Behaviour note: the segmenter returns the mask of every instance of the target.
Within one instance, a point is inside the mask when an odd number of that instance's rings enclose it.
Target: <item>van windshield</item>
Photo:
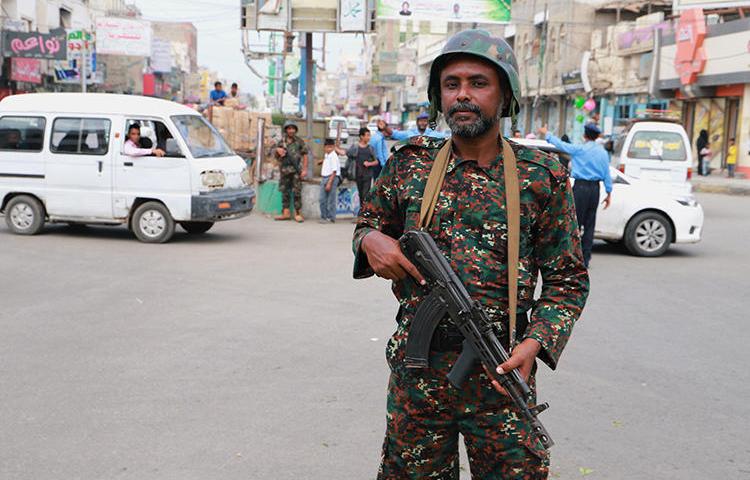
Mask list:
[[[686,148],[681,135],[675,132],[667,132],[643,130],[639,131],[634,134],[627,153],[628,158],[651,160],[682,161],[686,160]]]
[[[220,157],[234,155],[221,136],[204,118],[198,115],[179,115],[171,117],[181,135],[185,141],[193,157],[197,158]]]

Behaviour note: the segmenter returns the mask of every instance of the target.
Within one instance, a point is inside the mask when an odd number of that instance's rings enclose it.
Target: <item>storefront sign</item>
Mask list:
[[[148,57],[151,55],[151,22],[119,18],[101,18],[96,21],[96,33],[97,49],[100,54],[111,55],[124,55]]]
[[[561,80],[564,88],[566,92],[574,91],[579,90],[583,90],[583,84],[580,70],[574,70],[561,75]]]
[[[339,16],[340,32],[361,32],[366,30],[366,4],[365,0],[340,0]]]
[[[67,58],[66,37],[66,33],[64,29],[57,29],[46,33],[33,32],[29,33],[21,32],[5,31],[3,35],[3,54],[5,57],[28,58],[37,58],[63,60]]]
[[[380,19],[428,21],[432,22],[499,23],[508,23],[511,18],[510,2],[503,0],[464,0],[460,1],[452,0],[379,0],[377,4],[377,17]]]
[[[675,68],[679,76],[682,85],[688,85],[695,82],[698,75],[704,70],[706,62],[706,54],[703,45],[706,34],[706,27],[704,15],[702,9],[692,9],[684,12],[681,15],[675,32],[677,48],[675,59]]]
[[[41,66],[41,62],[39,59],[21,58],[12,58],[11,63],[11,80],[16,81],[38,84],[42,83]]]
[[[617,53],[620,55],[628,55],[645,52],[653,50],[655,36],[658,31],[667,32],[672,28],[668,22],[663,22],[657,24],[631,30],[619,34],[617,38]]]
[[[154,72],[170,72],[174,65],[171,44],[168,40],[154,38],[152,42],[152,51],[150,59],[150,66]]]

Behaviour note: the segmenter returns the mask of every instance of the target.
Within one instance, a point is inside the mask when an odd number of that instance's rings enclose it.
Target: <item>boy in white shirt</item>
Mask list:
[[[334,139],[326,139],[324,143],[325,158],[318,163],[322,163],[321,175],[322,179],[320,186],[320,203],[321,219],[319,223],[335,223],[336,209],[337,190],[340,180],[341,167],[338,154],[345,155],[346,151],[335,145]]]

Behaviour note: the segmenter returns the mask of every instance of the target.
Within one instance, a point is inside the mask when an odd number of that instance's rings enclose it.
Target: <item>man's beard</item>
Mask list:
[[[451,130],[452,135],[467,138],[476,138],[486,133],[491,128],[499,123],[502,113],[502,109],[499,109],[495,117],[490,117],[485,115],[478,106],[469,102],[457,102],[448,109],[446,117],[447,123]],[[472,123],[468,124],[460,124],[453,119],[453,115],[459,111],[471,112],[477,115],[478,118]]]

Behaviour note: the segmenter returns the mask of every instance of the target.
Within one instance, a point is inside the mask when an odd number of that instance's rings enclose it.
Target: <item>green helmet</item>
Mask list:
[[[487,60],[496,66],[500,74],[504,76],[507,80],[512,92],[511,99],[508,105],[503,109],[502,116],[515,118],[520,109],[520,82],[518,76],[518,65],[513,51],[506,41],[501,38],[491,36],[488,31],[479,29],[472,29],[459,32],[448,39],[440,55],[436,57],[431,67],[428,90],[428,98],[430,102],[430,123],[434,124],[437,119],[438,112],[442,112],[439,80],[441,71],[447,61],[455,54],[467,54],[476,56]]]
[[[293,127],[295,130],[295,132],[298,132],[299,130],[295,122],[291,121],[292,120],[288,120],[284,122],[282,129],[282,131],[287,131],[285,130],[289,127]]]

